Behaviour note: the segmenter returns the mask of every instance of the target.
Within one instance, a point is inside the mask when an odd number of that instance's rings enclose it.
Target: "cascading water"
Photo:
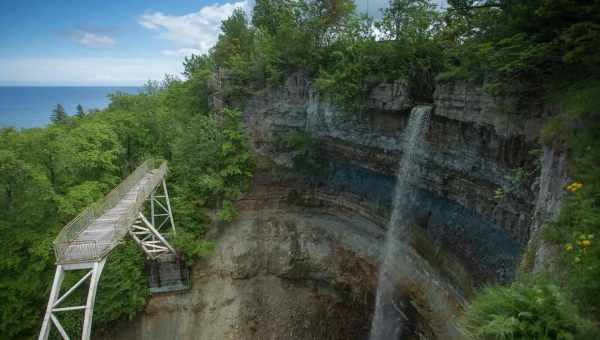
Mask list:
[[[398,340],[402,335],[403,322],[405,318],[399,301],[395,301],[395,287],[398,276],[394,274],[394,267],[399,264],[397,260],[405,240],[409,221],[411,205],[415,198],[415,191],[412,184],[417,177],[419,169],[416,162],[416,157],[420,154],[419,149],[422,144],[424,134],[428,126],[431,108],[427,106],[420,106],[414,108],[411,112],[408,125],[405,131],[402,148],[404,153],[400,161],[394,193],[392,211],[386,235],[383,259],[379,272],[375,311],[372,323],[370,336],[370,340]]]

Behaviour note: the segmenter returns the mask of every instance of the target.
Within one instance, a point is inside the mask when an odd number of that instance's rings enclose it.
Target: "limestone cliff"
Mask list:
[[[435,95],[433,118],[426,138],[427,144],[420,162],[422,177],[414,183],[420,189],[417,209],[422,221],[421,226],[433,242],[442,245],[460,258],[478,283],[488,280],[508,281],[512,278],[524,247],[529,239],[537,188],[533,187],[538,172],[536,156],[530,152],[537,149],[536,137],[543,120],[542,113],[505,113],[506,105],[495,100],[478,89],[464,84],[438,86]],[[394,103],[405,102],[397,97],[402,91],[377,92],[370,102],[371,111],[361,113],[345,113],[326,103],[320,101],[307,80],[298,75],[290,78],[284,90],[270,93],[253,99],[247,110],[248,127],[259,153],[272,156],[275,161],[283,165],[290,163],[285,153],[277,153],[276,137],[294,129],[305,130],[319,140],[319,152],[328,163],[327,172],[313,179],[318,185],[320,191],[350,196],[372,214],[384,216],[389,208],[398,158],[402,155],[400,144],[403,129],[407,122],[408,112]],[[514,180],[516,171],[526,175]],[[503,193],[502,197],[496,197],[500,187]]]
[[[233,223],[219,228],[212,233],[218,249],[205,261],[193,267],[193,290],[182,294],[153,297],[142,314],[111,338],[154,339],[367,339],[373,309],[377,268],[392,197],[398,161],[402,155],[401,139],[413,103],[407,98],[403,82],[381,83],[373,88],[366,112],[343,112],[319,97],[307,78],[296,73],[279,89],[265,91],[249,99],[244,110],[248,135],[256,151],[259,167],[252,190],[238,204],[242,215]],[[398,303],[407,319],[405,333],[412,339],[458,339],[462,336],[455,321],[473,287],[489,282],[508,282],[513,279],[526,247],[560,205],[561,187],[567,179],[565,156],[551,149],[541,149],[536,140],[547,113],[543,107],[532,104],[525,107],[511,100],[490,97],[479,88],[463,83],[438,85],[434,95],[433,114],[419,162],[421,176],[412,183],[419,190],[415,209],[418,223],[412,228],[413,236],[402,257],[398,259],[399,287],[407,299]],[[294,160],[297,152],[282,143],[291,131],[303,131],[314,141],[311,145],[320,165],[319,171],[305,171]],[[540,242],[531,242],[531,270],[547,266],[551,248]]]

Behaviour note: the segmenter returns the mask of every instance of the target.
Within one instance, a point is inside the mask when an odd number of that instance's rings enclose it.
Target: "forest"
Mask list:
[[[2,190],[0,226],[2,249],[1,274],[1,337],[6,339],[31,338],[39,331],[40,320],[47,297],[54,266],[52,242],[62,227],[84,208],[98,200],[146,158],[161,158],[170,160],[170,183],[179,229],[173,243],[190,263],[212,249],[210,244],[202,239],[211,222],[208,212],[213,212],[215,220],[227,221],[234,217],[231,202],[248,186],[253,170],[253,159],[241,132],[240,112],[226,109],[219,117],[207,107],[206,78],[200,75],[185,82],[169,78],[161,83],[148,83],[143,93],[135,96],[116,93],[111,97],[111,104],[106,110],[68,115],[58,106],[48,127],[22,130],[3,129],[0,134],[0,161]],[[148,295],[143,256],[132,241],[127,241],[112,254],[103,276],[95,313],[95,322],[100,329],[111,321],[132,316],[142,308]],[[80,326],[81,319],[64,321],[64,326],[72,329]],[[77,277],[67,278],[75,283]]]
[[[513,285],[482,287],[465,314],[465,327],[474,339],[592,339],[597,331],[600,302],[600,242],[593,236],[600,237],[600,79],[600,2],[592,0],[451,0],[444,12],[425,0],[393,0],[376,20],[357,13],[353,0],[257,0],[251,15],[237,9],[222,25],[218,41],[207,55],[193,55],[184,59],[184,73],[147,83],[140,95],[113,94],[108,109],[70,115],[57,107],[48,127],[28,129],[3,128],[0,132],[0,339],[32,338],[38,332],[54,267],[52,242],[64,224],[77,215],[80,210],[99,199],[146,158],[168,159],[175,217],[180,230],[174,243],[190,264],[212,250],[205,234],[214,223],[235,219],[234,201],[248,188],[257,165],[244,133],[243,110],[245,101],[255,93],[281,85],[287,76],[298,71],[313,79],[322,95],[351,115],[365,109],[369,91],[377,81],[404,79],[414,103],[431,103],[435,84],[460,80],[482,85],[489,94],[514,97],[523,102],[537,101],[560,108],[547,122],[538,143],[567,152],[573,184],[565,188],[566,198],[558,218],[543,238],[560,246],[560,273],[530,274],[524,267]],[[143,254],[128,240],[110,256],[96,301],[94,327],[99,330],[117,320],[131,318],[144,307],[148,294],[145,279]],[[215,109],[215,74],[223,74],[222,94],[225,110]],[[78,320],[67,320],[66,327],[78,327]]]

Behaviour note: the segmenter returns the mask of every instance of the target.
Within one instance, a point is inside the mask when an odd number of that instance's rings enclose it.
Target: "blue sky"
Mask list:
[[[149,79],[161,79],[165,73],[180,74],[183,57],[192,53],[205,53],[217,40],[221,20],[226,19],[237,6],[251,12],[253,0],[212,1],[208,0],[16,0],[0,0],[0,85],[140,85]],[[357,0],[358,7],[363,11],[369,5],[371,15],[386,4],[388,0]]]

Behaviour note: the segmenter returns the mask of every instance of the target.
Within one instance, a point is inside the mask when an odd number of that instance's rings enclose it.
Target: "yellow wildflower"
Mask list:
[[[567,251],[572,251],[573,249],[573,245],[571,243],[567,243],[569,244],[566,244],[565,249]]]
[[[591,241],[587,239],[582,241],[581,240],[581,244],[583,247],[587,247],[591,246]]]
[[[581,182],[576,182],[578,181],[571,183],[567,188],[568,191],[574,192],[580,189],[583,185]]]

